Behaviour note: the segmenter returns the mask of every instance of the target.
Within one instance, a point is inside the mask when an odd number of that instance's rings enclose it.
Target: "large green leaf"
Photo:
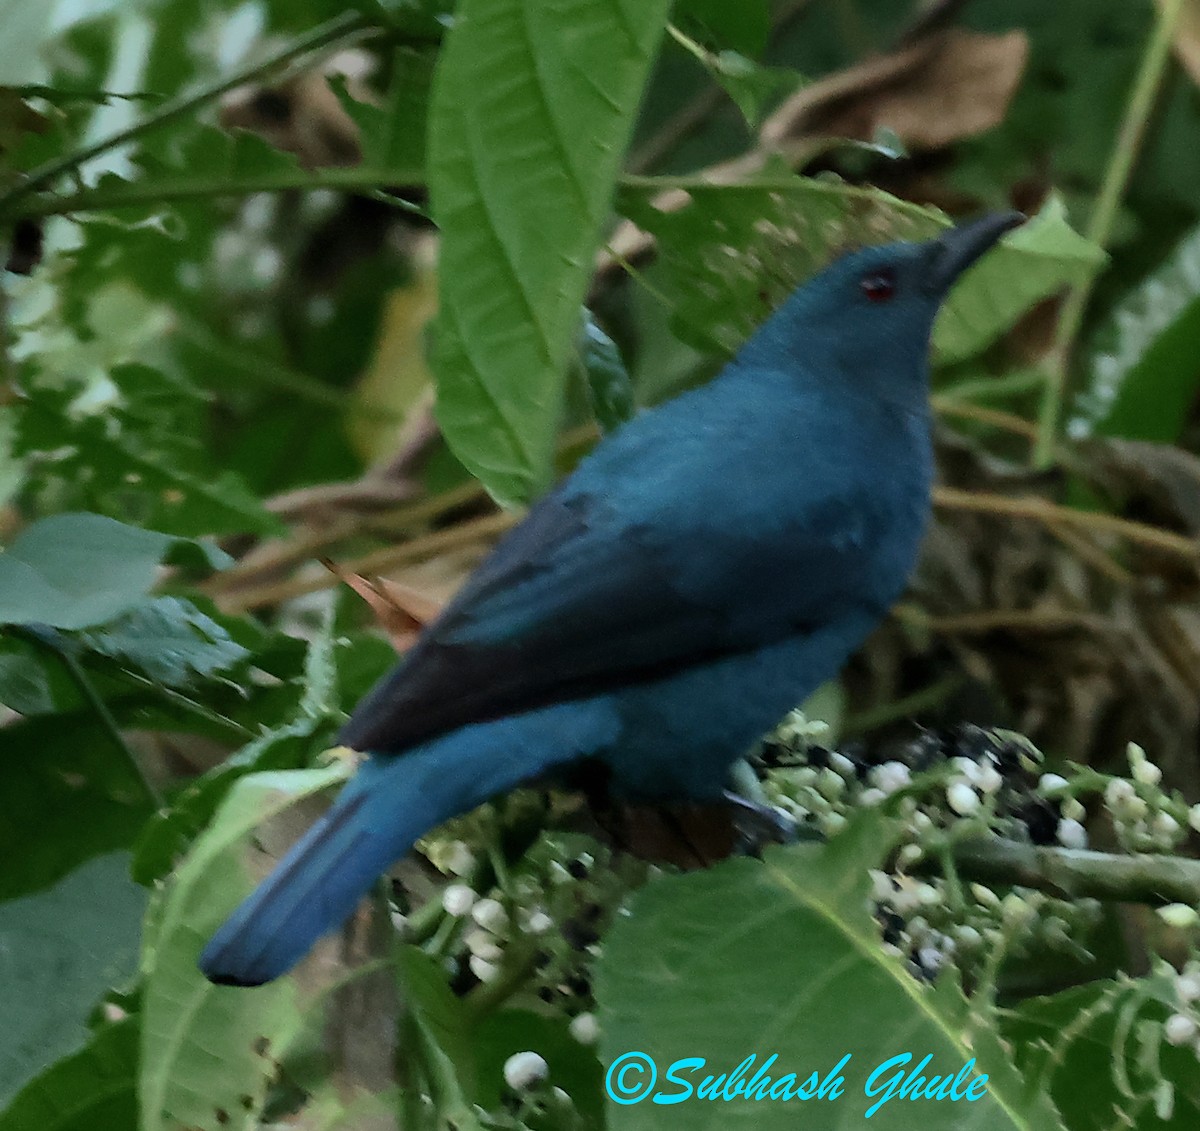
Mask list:
[[[1139,980],[1102,981],[1019,1003],[1003,1016],[1003,1035],[1013,1044],[1021,1071],[1054,1099],[1070,1131],[1089,1131],[1119,1127],[1145,1131],[1179,1131],[1200,1126],[1200,1063],[1191,1043],[1175,1046],[1164,1041],[1163,1022],[1176,1010],[1186,1011],[1175,994],[1175,972],[1167,967]],[[1165,1090],[1171,1094],[1171,1113],[1161,1120],[1154,1108]]]
[[[156,583],[160,565],[183,549],[191,559],[217,565],[229,560],[225,554],[173,536],[126,525],[101,515],[78,513],[52,516],[29,527],[0,556],[0,623],[39,623],[62,629],[80,629],[105,622],[135,606]]]
[[[858,245],[931,238],[949,224],[945,216],[877,190],[828,180],[774,173],[739,185],[722,186],[687,181],[690,203],[675,212],[657,209],[653,180],[638,180],[621,195],[620,207],[636,224],[657,237],[676,330],[687,342],[705,351],[732,354],[793,288],[816,273],[844,249]],[[941,312],[934,331],[934,353],[939,361],[959,360],[982,350],[1012,324],[1026,308],[1069,283],[1088,276],[1103,260],[1103,253],[1071,230],[1058,203],[1053,200],[1035,219],[1013,232],[961,280]]]
[[[429,135],[429,180],[435,215],[441,230],[440,306],[435,343],[439,422],[456,455],[502,502],[526,501],[548,483],[568,361],[603,219],[607,216],[613,185],[669,5],[668,0],[570,0],[557,4],[529,4],[522,0],[462,0],[435,73]]]
[[[1121,300],[1096,336],[1096,347],[1091,360],[1090,388],[1080,401],[1074,432],[1092,431],[1130,439],[1175,442],[1188,418],[1200,381],[1200,228],[1196,228],[1180,242],[1162,266]]]
[[[138,935],[146,894],[128,878],[128,856],[120,852],[87,863],[47,891],[0,904],[0,985],[4,986],[4,1024],[0,1028],[0,1104],[9,1098],[21,1085],[85,1040],[87,1014],[106,989],[130,979],[136,969]],[[42,1123],[28,1123],[24,1127],[44,1127]]]
[[[626,1099],[608,1109],[612,1129],[752,1127],[757,1131],[802,1126],[815,1130],[856,1127],[882,1095],[866,1093],[872,1073],[895,1056],[913,1054],[907,1065],[885,1069],[876,1086],[932,1057],[923,1075],[954,1075],[972,1060],[971,1071],[987,1073],[986,1094],[972,1103],[892,1098],[870,1116],[872,1127],[957,1131],[1051,1131],[1061,1125],[1046,1098],[1028,1094],[991,1032],[990,1021],[971,1010],[954,982],[946,977],[935,990],[920,986],[899,960],[884,953],[869,907],[868,867],[880,865],[892,842],[893,830],[880,819],[861,819],[827,846],[798,846],[768,853],[764,862],[741,858],[705,872],[654,881],[637,894],[608,936],[595,981],[610,1089]],[[683,1088],[665,1076],[677,1059],[704,1058],[704,1066],[683,1066],[677,1078],[697,1088],[707,1074],[731,1073],[747,1057],[756,1057],[745,1080],[774,1053],[778,1058],[767,1070],[775,1082],[792,1071],[802,1083],[814,1072],[825,1078],[845,1056],[843,1095],[796,1104],[734,1097],[727,1102],[693,1096],[678,1110],[674,1103],[636,1102],[637,1095],[679,1096]]]
[[[94,713],[89,710],[65,715],[43,715],[0,727],[0,856],[0,899],[23,895],[52,884],[91,857],[130,846],[153,807],[143,783],[115,742],[98,724]]]
[[[181,1125],[218,1131],[236,1117],[239,1126],[252,1124],[262,1104],[279,1056],[302,1031],[315,996],[312,985],[288,977],[252,990],[215,986],[203,978],[195,964],[202,945],[249,889],[246,837],[253,829],[309,796],[345,780],[351,768],[343,763],[321,769],[252,775],[238,782],[212,823],[179,868],[153,921],[148,924],[143,952],[142,1069],[139,1086],[143,1131],[166,1131]]]
[[[0,1131],[130,1131],[137,1126],[136,1084],[138,1035],[136,1018],[126,1018],[115,1023],[101,1026],[82,1049],[58,1061],[28,1083],[0,1115]]]

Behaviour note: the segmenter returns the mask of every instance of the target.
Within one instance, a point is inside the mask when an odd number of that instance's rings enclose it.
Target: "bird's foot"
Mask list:
[[[797,824],[789,815],[779,808],[751,800],[735,792],[726,790],[723,797],[734,810],[734,824],[748,851],[757,852],[767,843],[791,844],[800,840]]]

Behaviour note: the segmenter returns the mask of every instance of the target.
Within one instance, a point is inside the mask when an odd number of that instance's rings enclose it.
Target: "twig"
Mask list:
[[[1037,497],[1013,497],[981,492],[973,492],[946,486],[937,486],[932,493],[934,506],[944,509],[970,511],[1031,519],[1050,526],[1061,524],[1114,534],[1132,542],[1168,553],[1192,563],[1200,561],[1200,543],[1171,531],[1111,515],[1062,506]]]
[[[1069,528],[1061,524],[1049,524],[1048,528],[1051,534],[1061,542],[1079,558],[1090,565],[1100,573],[1122,586],[1132,584],[1136,579],[1135,575],[1117,562],[1104,550],[1083,533]]]
[[[939,635],[977,635],[1005,629],[1022,632],[1059,632],[1082,628],[1094,629],[1103,625],[1103,618],[1089,614],[1058,610],[1024,609],[998,609],[947,616],[930,616],[914,606],[905,605],[903,611],[897,610],[899,618]]]
[[[1148,42],[1129,99],[1124,119],[1089,222],[1087,237],[1103,248],[1109,240],[1119,207],[1144,138],[1170,59],[1175,28],[1182,8],[1182,0],[1167,0],[1158,7],[1158,19]],[[1064,403],[1072,348],[1082,323],[1093,285],[1093,276],[1089,277],[1070,289],[1062,304],[1049,356],[1047,376],[1039,417],[1038,440],[1033,453],[1034,467],[1046,467],[1051,463]]]
[[[520,514],[501,512],[484,516],[395,546],[381,549],[341,564],[343,571],[367,575],[386,571],[425,560],[478,543],[487,543],[519,521]],[[259,588],[214,593],[215,597],[223,609],[230,612],[240,612],[274,604],[340,584],[339,579],[324,571],[321,575],[304,578],[291,578]]]
[[[1194,906],[1200,903],[1200,860],[1170,855],[1129,855],[1086,850],[1037,846],[996,837],[962,842],[953,848],[954,861],[963,877],[983,883],[1013,884],[1032,888],[1065,898],[1093,898],[1111,901],[1160,905],[1177,902]],[[938,871],[939,863],[934,856],[921,863],[919,871]]]
[[[0,214],[11,213],[14,204],[50,185],[62,175],[71,172],[93,158],[177,119],[191,115],[195,110],[230,90],[256,80],[297,58],[355,37],[372,26],[371,21],[358,12],[341,14],[294,40],[265,60],[214,83],[209,84],[194,93],[170,100],[155,111],[124,129],[83,148],[52,160],[32,170],[21,183],[0,196]]]
[[[210,578],[202,588],[213,596],[261,586],[267,578],[304,561],[317,557],[334,545],[354,537],[368,530],[394,534],[402,533],[439,518],[451,511],[483,500],[487,496],[479,483],[472,481],[441,494],[419,500],[390,512],[368,516],[360,514],[342,516],[319,531],[308,531],[289,540],[261,544],[251,551],[234,567]],[[268,501],[268,509],[272,509],[272,502]]]
[[[961,688],[965,682],[962,674],[954,673],[905,697],[847,716],[841,729],[842,737],[848,737],[864,734],[892,721],[911,718],[939,705]],[[898,609],[899,618],[916,621],[916,615],[909,616]],[[927,618],[920,623],[927,623]]]
[[[1037,434],[1036,427],[1019,415],[1005,411],[956,400],[944,396],[936,395],[931,398],[931,405],[938,414],[945,416],[955,416],[966,419],[972,419],[999,429],[1019,435],[1031,440],[1036,440]]]

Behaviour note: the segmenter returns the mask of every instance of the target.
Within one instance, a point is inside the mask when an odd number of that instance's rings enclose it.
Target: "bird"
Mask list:
[[[361,701],[340,733],[339,742],[367,756],[332,805],[214,934],[199,956],[200,971],[214,983],[255,987],[287,973],[322,936],[344,924],[373,883],[431,829],[510,789],[584,765],[600,765],[614,794],[641,802],[716,802],[729,794],[731,769],[786,713],[839,671],[900,596],[915,565],[929,515],[933,465],[927,357],[935,316],[956,279],[1025,217],[994,212],[922,242],[895,242],[849,250],[789,296],[713,380],[646,411],[607,436],[505,536],[403,658]]]

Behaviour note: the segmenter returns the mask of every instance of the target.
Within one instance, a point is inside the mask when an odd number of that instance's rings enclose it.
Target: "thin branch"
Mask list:
[[[378,188],[380,184],[416,179],[416,173],[407,178],[402,171],[389,170],[386,174],[373,166],[360,165],[346,168],[323,168],[312,171],[297,167],[234,180],[206,180],[203,175],[185,175],[142,182],[126,182],[112,188],[100,187],[86,189],[73,193],[40,197],[8,207],[12,216],[43,217],[142,205],[176,203],[181,201],[282,192],[294,189],[311,190],[326,189],[341,192],[361,192]]]
[[[1034,441],[1037,437],[1036,426],[1017,414],[957,400],[943,396],[936,395],[931,398],[931,405],[939,415],[971,419]]]
[[[279,51],[260,62],[189,94],[168,101],[155,111],[124,129],[81,149],[75,150],[33,169],[22,182],[0,197],[0,214],[50,215],[35,208],[14,212],[13,205],[49,186],[60,177],[77,169],[89,160],[182,117],[190,116],[194,111],[232,89],[259,80],[280,67],[301,57],[356,37],[372,26],[371,21],[358,12],[340,14],[312,31],[291,41]],[[89,196],[86,192],[59,200],[77,199]]]
[[[368,531],[394,535],[398,535],[440,518],[451,511],[484,500],[486,495],[479,482],[471,481],[439,495],[428,497],[388,512],[370,515],[362,513],[342,516],[316,531],[307,531],[289,540],[263,543],[253,549],[232,568],[215,575],[205,583],[204,588],[210,595],[217,596],[264,585],[265,579],[303,562],[314,559],[333,546]],[[274,500],[268,500],[267,509],[275,510]]]
[[[468,548],[475,544],[486,545],[517,523],[522,515],[506,512],[490,514],[392,547],[387,547],[340,564],[343,571],[367,575],[384,572],[430,559],[439,555]],[[338,578],[324,571],[319,575],[303,578],[291,578],[257,588],[213,593],[215,598],[223,609],[230,612],[240,612],[275,604],[306,594],[330,588],[341,583]]]
[[[1053,503],[1037,497],[1013,497],[981,492],[973,492],[946,486],[937,486],[933,492],[933,506],[945,509],[987,513],[1034,520],[1049,526],[1060,524],[1113,534],[1135,543],[1168,553],[1191,563],[1200,562],[1200,544],[1194,540],[1167,530],[1103,513],[1079,510]]]
[[[982,883],[1013,884],[1040,890],[1064,899],[1093,898],[1110,901],[1160,905],[1178,902],[1194,906],[1200,903],[1200,860],[1171,855],[1132,855],[1031,845],[998,837],[961,842],[953,848],[954,861],[963,877]],[[935,856],[922,863],[921,870],[928,872],[940,869]]]
[[[1122,199],[1144,140],[1148,125],[1170,62],[1174,33],[1182,8],[1182,0],[1167,0],[1156,8],[1159,14],[1154,30],[1148,41],[1129,99],[1124,119],[1093,210],[1086,234],[1092,242],[1103,248],[1108,243]],[[1083,321],[1092,289],[1094,275],[1070,289],[1062,304],[1049,357],[1047,378],[1039,416],[1038,439],[1033,455],[1034,467],[1045,467],[1051,463],[1060,425],[1073,346]]]
[[[1077,629],[1097,629],[1103,625],[1103,618],[1090,614],[1050,609],[997,609],[946,616],[930,616],[915,606],[908,605],[896,610],[898,618],[939,635],[978,635],[1000,630],[1055,633]]]

